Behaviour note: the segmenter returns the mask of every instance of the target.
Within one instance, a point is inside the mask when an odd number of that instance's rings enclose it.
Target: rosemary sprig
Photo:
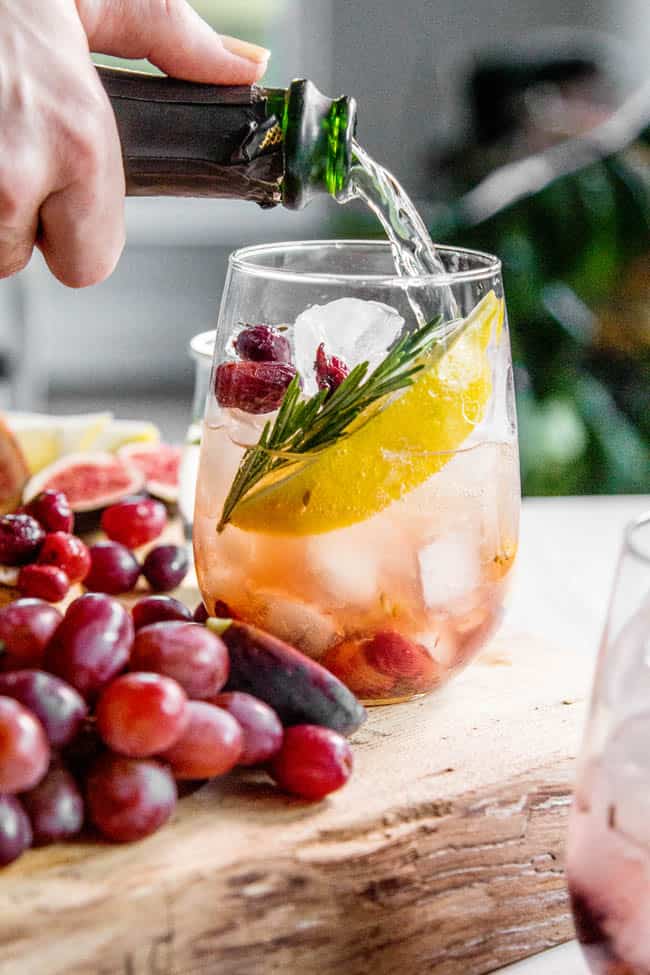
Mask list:
[[[440,356],[448,345],[434,334],[440,323],[439,317],[398,341],[378,366],[368,376],[369,362],[359,363],[333,392],[322,390],[309,399],[302,400],[298,376],[294,378],[287,389],[275,420],[264,425],[258,443],[246,450],[232,483],[217,526],[217,532],[223,532],[236,507],[265,476],[290,465],[300,463],[346,436],[351,426],[369,407],[395,392],[411,385],[414,377],[425,365],[430,366],[435,360],[429,355],[425,361],[418,361],[438,344]]]

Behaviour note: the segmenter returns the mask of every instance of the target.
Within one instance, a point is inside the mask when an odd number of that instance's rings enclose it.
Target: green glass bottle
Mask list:
[[[253,200],[265,208],[281,204],[291,209],[303,208],[315,194],[328,193],[336,198],[346,189],[352,158],[352,140],[356,123],[356,106],[352,97],[326,98],[309,80],[294,80],[287,90],[250,86],[208,86],[143,73],[99,67],[99,74],[113,106],[121,140],[128,195],[160,195],[235,198]]]

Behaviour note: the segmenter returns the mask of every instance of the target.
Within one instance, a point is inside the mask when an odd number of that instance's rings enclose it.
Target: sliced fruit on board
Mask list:
[[[305,723],[322,725],[344,734],[352,734],[366,719],[365,709],[348,688],[324,668],[288,644],[255,627],[240,621],[209,619],[206,625],[220,634],[228,648],[230,656],[230,674],[225,690],[230,691],[242,691],[254,695],[274,709],[285,726]]]
[[[160,440],[160,431],[156,425],[148,421],[116,419],[116,417],[102,432],[94,445],[94,449],[113,452],[128,444],[157,444]]]
[[[112,421],[112,413],[108,412],[60,416],[26,412],[9,412],[6,417],[6,422],[16,437],[23,451],[31,474],[35,474],[65,454],[83,452],[93,449],[98,438]]]
[[[24,491],[24,502],[28,501],[47,488],[62,491],[67,497],[74,513],[96,511],[129,495],[141,491],[144,485],[144,476],[141,470],[117,455],[98,451],[90,451],[64,456],[31,478]]]
[[[169,503],[177,502],[179,489],[179,473],[182,454],[182,447],[163,443],[150,444],[130,444],[118,449],[118,457],[139,468],[145,477],[146,490],[154,496]]]
[[[29,475],[29,470],[21,448],[15,437],[4,421],[0,418],[0,514],[4,514],[14,510],[20,502],[23,490]]]

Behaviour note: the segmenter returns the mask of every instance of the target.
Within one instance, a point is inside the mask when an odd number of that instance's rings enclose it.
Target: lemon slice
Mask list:
[[[299,535],[317,534],[339,529],[365,520],[402,497],[440,470],[483,417],[492,392],[491,366],[486,352],[491,339],[498,342],[503,322],[503,303],[491,290],[469,315],[462,330],[441,358],[423,371],[411,386],[364,425],[298,468],[272,476],[236,507],[231,520],[239,528],[260,533]]]
[[[92,448],[99,437],[112,421],[112,414],[108,412],[59,416],[38,413],[8,412],[6,416],[6,422],[18,441],[22,449],[31,473],[36,473],[66,453],[83,452]]]

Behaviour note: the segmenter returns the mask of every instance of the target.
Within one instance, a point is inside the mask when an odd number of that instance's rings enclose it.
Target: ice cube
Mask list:
[[[422,591],[426,605],[432,609],[442,609],[449,608],[451,604],[471,594],[480,584],[480,534],[468,528],[454,531],[431,542],[418,552],[418,558]]]
[[[380,592],[378,577],[378,539],[364,524],[318,536],[307,542],[305,564],[307,571],[323,601],[334,608],[349,607],[363,607],[379,600]],[[384,544],[387,540],[382,538],[380,544]]]
[[[270,590],[257,590],[256,595],[257,606],[255,610],[256,621],[263,628],[314,658],[319,659],[329,647],[340,640],[342,635],[338,630],[332,617],[311,604],[297,599],[290,598],[282,593]]]
[[[648,747],[650,740],[650,709],[644,714],[638,714],[623,721],[615,731],[605,748],[602,761],[602,769],[612,807],[610,817],[613,828],[631,840],[650,849],[650,751]]]
[[[303,391],[311,396],[318,390],[314,369],[316,354],[319,345],[324,342],[326,354],[340,357],[349,368],[367,360],[370,372],[384,359],[389,348],[399,336],[404,326],[404,319],[394,308],[380,302],[349,297],[344,297],[322,305],[312,305],[297,317],[294,330],[295,365],[303,379]]]

